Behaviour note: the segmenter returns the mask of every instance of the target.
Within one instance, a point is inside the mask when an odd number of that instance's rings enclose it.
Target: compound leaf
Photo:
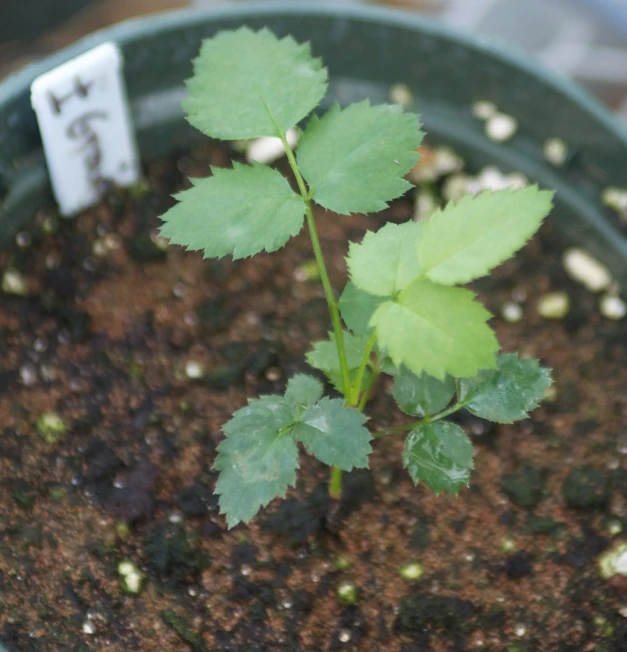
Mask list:
[[[296,374],[288,381],[284,397],[296,407],[303,408],[309,407],[318,401],[323,396],[323,384],[316,378],[307,374]]]
[[[462,485],[468,486],[470,473],[473,467],[473,449],[470,440],[460,427],[446,420],[422,424],[410,432],[406,439],[403,454],[403,463],[415,483],[423,482],[437,494],[442,492],[457,493]]]
[[[416,151],[422,138],[417,115],[404,113],[400,107],[389,105],[370,106],[367,100],[342,109],[336,104],[322,117],[312,116],[302,136],[297,151],[298,164],[304,177],[312,190],[313,199],[325,208],[341,214],[375,212],[384,209],[389,201],[401,195],[411,187],[403,177],[415,164],[418,158]]]
[[[493,192],[483,192],[474,197],[470,196],[463,197],[457,204],[451,202],[443,209],[434,214],[425,224],[423,232],[417,243],[418,256],[423,272],[431,281],[448,285],[464,283],[486,274],[522,247],[538,228],[552,206],[553,192],[538,190],[537,185],[520,189],[506,189]]]
[[[376,309],[382,302],[381,298],[363,291],[356,287],[350,280],[346,285],[339,301],[339,306],[342,318],[349,329],[357,335],[364,336],[368,335],[372,329],[369,325],[370,320]]]
[[[286,179],[277,171],[260,164],[249,166],[235,163],[233,169],[213,168],[213,176],[201,179],[192,179],[193,187],[174,196],[179,202],[162,216],[164,222],[160,234],[174,243],[185,246],[189,249],[203,251],[205,257],[220,257],[231,254],[236,259],[251,256],[264,250],[271,252],[281,248],[290,237],[298,233],[302,227],[305,210],[304,202],[290,187]]]
[[[350,243],[347,263],[352,283],[358,288],[372,295],[383,297],[393,296],[403,289],[421,273],[416,250],[416,243],[423,227],[421,223],[410,221],[402,224],[388,223],[376,232],[367,232],[361,244]]]
[[[422,417],[435,414],[445,408],[449,403],[455,392],[455,383],[453,378],[447,375],[442,381],[423,373],[418,376],[402,366],[400,370],[395,376],[395,381],[393,391],[393,396],[400,409],[408,415]]]
[[[226,438],[218,447],[218,455],[213,467],[221,472],[214,491],[220,495],[219,501],[221,512],[226,514],[229,529],[241,521],[247,522],[264,506],[277,496],[285,496],[288,486],[295,486],[298,463],[298,447],[287,431],[293,423],[292,405],[281,396],[265,396],[258,399],[250,400],[247,406],[237,411],[223,427]]]
[[[327,85],[327,72],[318,58],[312,58],[309,44],[298,44],[290,37],[279,39],[265,28],[257,32],[244,27],[234,31],[224,31],[203,42],[199,55],[194,61],[194,76],[186,82],[191,95],[181,103],[192,126],[211,137],[228,140],[248,139],[264,136],[279,136],[277,125],[283,133],[295,125],[315,108],[325,94]]]
[[[400,294],[397,301],[389,301],[380,305],[372,317],[370,324],[376,328],[378,343],[390,357],[397,368],[404,363],[408,369],[418,375],[424,372],[442,381],[447,373],[455,377],[473,376],[480,369],[495,367],[494,355],[498,348],[498,342],[486,322],[490,315],[484,307],[474,301],[474,294],[464,289],[437,285],[426,279],[418,279],[405,288]]]
[[[370,442],[372,436],[364,426],[366,417],[356,409],[344,406],[344,400],[323,398],[304,413],[293,431],[294,437],[305,445],[308,451],[324,463],[348,471],[354,468],[366,468],[368,464],[368,456],[371,451]]]
[[[477,416],[499,423],[509,423],[527,417],[529,412],[538,406],[552,382],[549,370],[540,366],[536,359],[522,359],[516,354],[502,354],[497,357],[497,369],[483,370],[474,378],[468,378],[460,380],[460,400],[469,401],[465,407]]]

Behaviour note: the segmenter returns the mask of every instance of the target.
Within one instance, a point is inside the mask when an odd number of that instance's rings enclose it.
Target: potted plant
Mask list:
[[[611,647],[624,643],[621,491],[625,484],[620,428],[624,322],[601,319],[594,295],[564,274],[559,247],[563,237],[597,255],[604,275],[625,280],[625,242],[618,213],[603,216],[608,187],[619,193],[625,135],[612,119],[580,92],[513,58],[401,14],[369,9],[315,9],[257,5],[147,19],[119,26],[6,81],[2,88],[2,222],[6,240],[18,239],[3,256],[3,379],[5,518],[8,604],[1,617],[0,641],[21,650],[34,635],[42,647],[112,646],[145,649],[399,649],[413,642],[431,649],[549,649],[597,642]],[[194,133],[180,119],[181,86],[202,39],[242,24],[307,41],[330,68],[329,102],[388,101],[392,89],[420,113],[432,144],[423,159],[435,156],[440,142],[456,149],[470,174],[489,163],[557,190],[552,227],[491,281],[476,288],[495,314],[513,302],[525,316],[523,320],[497,318],[493,321],[506,350],[521,348],[555,369],[556,390],[552,400],[521,425],[495,427],[467,412],[456,423],[474,437],[478,451],[471,487],[456,498],[429,494],[400,474],[399,445],[384,437],[373,459],[374,472],[346,476],[336,527],[329,528],[325,468],[308,462],[296,491],[248,526],[226,531],[213,494],[219,428],[249,395],[278,393],[293,373],[306,371],[302,359],[311,339],[324,339],[328,325],[306,239],[298,238],[282,253],[245,261],[206,264],[196,255],[164,250],[155,229],[181,178],[162,156],[176,152],[179,169],[194,176],[239,154],[215,143],[194,145]],[[113,190],[100,205],[73,222],[59,222],[47,198],[45,172],[28,103],[28,82],[39,72],[105,39],[117,40],[125,53],[127,82],[148,182],[127,192]],[[322,243],[329,249],[331,281],[343,279],[346,235],[412,216],[413,206],[407,197],[394,202],[383,216],[371,218],[320,215]],[[510,139],[501,143],[484,136],[486,101],[518,124]],[[572,311],[563,319],[549,323],[534,307],[551,291],[568,292]],[[414,171],[423,193],[441,197],[445,184],[423,169]],[[552,139],[567,145],[570,154],[559,166],[546,160],[543,147]],[[393,429],[385,391],[376,398],[373,409]],[[18,589],[22,581],[42,589]]]

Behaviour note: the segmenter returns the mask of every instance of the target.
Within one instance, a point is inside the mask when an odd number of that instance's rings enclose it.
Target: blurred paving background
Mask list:
[[[379,4],[422,13],[464,31],[488,35],[534,55],[551,68],[576,79],[627,120],[627,0],[378,0],[334,0],[339,3]],[[2,7],[0,22],[0,79],[31,61],[46,55],[93,31],[131,17],[189,6],[210,6],[238,0],[0,0]],[[317,0],[295,0],[314,4]]]

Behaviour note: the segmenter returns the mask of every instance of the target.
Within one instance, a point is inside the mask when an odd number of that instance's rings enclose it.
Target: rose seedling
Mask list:
[[[336,105],[322,115],[313,114],[327,91],[327,72],[320,60],[312,57],[309,45],[274,36],[270,31],[243,29],[223,32],[203,43],[183,107],[191,124],[212,138],[231,140],[277,137],[282,141],[296,184],[296,192],[280,172],[260,163],[213,169],[209,178],[192,179],[192,187],[176,195],[178,203],[163,216],[162,234],[172,242],[216,258],[230,255],[236,260],[282,248],[306,223],[329,310],[332,329],[328,340],[313,343],[306,360],[340,392],[342,399],[324,396],[325,386],[315,375],[299,374],[289,380],[284,394],[253,398],[226,423],[214,467],[220,474],[215,490],[229,526],[249,521],[261,508],[296,484],[300,445],[330,467],[330,496],[340,498],[342,471],[368,467],[372,438],[387,435],[405,436],[403,463],[415,483],[422,482],[436,492],[456,492],[470,481],[474,448],[462,428],[444,418],[463,408],[480,417],[504,424],[523,418],[539,404],[552,380],[537,361],[499,352],[498,341],[487,322],[491,315],[463,285],[487,274],[525,244],[551,209],[552,193],[533,187],[484,193],[449,204],[425,222],[389,223],[350,246],[346,262],[351,278],[338,299],[330,283],[314,220],[313,203],[337,214],[378,212],[411,187],[404,177],[416,163],[422,137],[418,116],[391,105],[372,106],[365,101],[342,108]],[[364,411],[382,373],[394,377],[393,399],[411,421],[385,432],[369,429]],[[286,132],[306,121],[295,152],[288,145]]]

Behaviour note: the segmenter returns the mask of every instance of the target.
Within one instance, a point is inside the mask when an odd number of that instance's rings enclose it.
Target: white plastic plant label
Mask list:
[[[31,87],[31,103],[37,115],[53,190],[62,215],[70,215],[97,203],[108,181],[124,186],[132,185],[139,180],[138,154],[133,132],[127,98],[121,73],[122,55],[116,44],[107,42],[65,63],[35,79]]]

